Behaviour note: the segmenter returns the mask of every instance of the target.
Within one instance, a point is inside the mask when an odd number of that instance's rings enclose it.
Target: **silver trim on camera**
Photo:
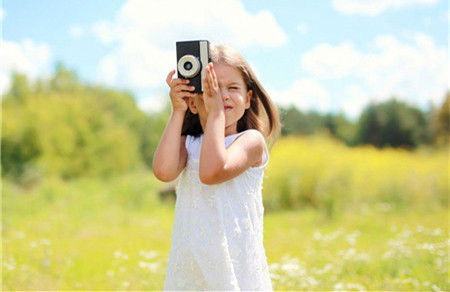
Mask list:
[[[208,60],[209,62],[208,55],[209,57],[208,45],[208,41],[201,41],[199,42],[200,48],[200,55],[202,66],[202,68],[201,75],[202,81],[205,76],[206,78],[206,66],[208,66]],[[203,91],[203,82],[201,82],[201,86],[202,86],[201,90]]]
[[[191,78],[198,74],[199,70],[200,72],[201,65],[196,57],[192,55],[184,55],[184,56],[180,58],[177,66],[180,73],[186,78]],[[189,69],[185,69],[185,64],[190,62],[193,66]]]

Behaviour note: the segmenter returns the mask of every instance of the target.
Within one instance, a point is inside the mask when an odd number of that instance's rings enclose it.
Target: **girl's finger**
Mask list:
[[[208,80],[208,66],[206,69],[206,76],[202,77],[203,89],[204,93],[208,95],[209,95],[210,91]]]
[[[210,63],[211,72],[213,83],[213,87],[216,88],[218,87],[217,81],[217,77],[215,73],[214,66],[213,68],[213,63]]]
[[[185,92],[179,92],[174,95],[175,99],[180,99],[178,100],[185,99],[191,97],[195,98],[197,95],[197,93]]]
[[[208,88],[209,88],[211,95],[212,93],[213,88],[214,90],[214,82],[211,68],[212,67],[208,66],[206,71],[207,73]]]
[[[170,86],[170,84],[172,81],[172,79],[175,73],[175,69],[174,69],[170,71],[166,79],[166,83]]]
[[[179,84],[175,86],[174,85],[173,90],[175,93],[184,91],[189,92],[195,90],[195,88],[196,87],[185,84]]]
[[[176,78],[177,79],[173,79],[169,84],[169,86],[171,89],[175,89],[177,86],[189,84],[190,81],[188,79],[184,79]]]
[[[172,79],[174,74],[175,74],[175,70],[172,70],[169,74],[166,80],[166,81],[170,88],[174,88],[176,86],[180,84],[189,84],[190,82],[190,80],[188,79],[184,79],[178,78]]]

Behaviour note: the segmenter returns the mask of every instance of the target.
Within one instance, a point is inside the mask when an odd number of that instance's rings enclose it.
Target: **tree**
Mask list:
[[[440,145],[448,145],[450,137],[450,92],[447,92],[446,96],[442,105],[441,108],[436,111],[435,112],[432,118],[432,124],[434,139],[434,143],[439,146]]]
[[[82,86],[79,81],[75,71],[70,71],[64,66],[62,62],[57,62],[54,75],[52,77],[49,82],[50,88],[53,91],[61,92],[62,91],[67,92],[74,91],[81,88]]]
[[[388,146],[395,147],[415,147],[423,143],[429,143],[430,139],[430,133],[427,120],[425,114],[420,110],[396,99],[377,104],[373,103],[366,107],[360,117],[357,133],[357,142],[360,144],[371,144],[380,147],[384,147]]]
[[[28,82],[26,75],[18,73],[13,73],[12,80],[12,84],[8,93],[5,97],[5,99],[10,99],[15,101],[16,102],[23,102],[31,93],[31,89]]]
[[[21,177],[26,172],[26,167],[40,156],[42,152],[42,147],[35,127],[29,126],[22,131],[15,133],[15,135],[8,136],[1,139],[1,152],[2,160],[1,158],[2,174],[7,174],[17,178]]]
[[[39,172],[69,178],[88,175],[105,176],[126,172],[144,165],[143,158],[143,145],[147,145],[144,149],[153,149],[156,142],[152,139],[147,142],[144,135],[144,131],[157,132],[154,126],[161,127],[156,123],[146,121],[150,119],[137,106],[135,99],[131,93],[81,83],[75,73],[66,69],[62,64],[58,64],[56,71],[48,80],[38,80],[39,86],[31,87],[25,77],[17,74],[13,78],[13,85],[2,102],[2,145],[2,175],[18,178],[29,169],[35,169]]]
[[[319,114],[319,113],[311,111],[307,113],[300,112],[298,109],[293,106],[287,109],[280,108],[281,118],[283,126],[282,129],[282,135],[299,134],[306,135],[313,134],[317,132],[324,127],[325,123],[324,117]]]
[[[327,114],[325,117],[325,127],[329,132],[333,136],[337,138],[338,140],[342,141],[349,146],[355,146],[355,138],[356,124],[348,120],[342,112],[338,114]]]

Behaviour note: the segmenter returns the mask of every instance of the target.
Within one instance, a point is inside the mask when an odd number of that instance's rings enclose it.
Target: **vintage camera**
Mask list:
[[[194,41],[188,41],[176,42],[177,60],[177,66],[178,78],[190,79],[190,84],[196,88],[193,92],[198,93],[202,93],[203,91],[202,76],[205,76],[205,69],[209,62],[211,61],[209,53],[209,41],[205,40],[198,40]]]

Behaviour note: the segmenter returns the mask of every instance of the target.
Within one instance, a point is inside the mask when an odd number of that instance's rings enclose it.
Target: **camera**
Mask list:
[[[178,78],[189,79],[190,81],[190,85],[195,87],[194,93],[202,93],[203,91],[202,77],[205,76],[205,69],[209,62],[211,61],[209,53],[209,41],[205,40],[196,40],[194,41],[184,41],[176,42],[177,60],[177,66]]]

